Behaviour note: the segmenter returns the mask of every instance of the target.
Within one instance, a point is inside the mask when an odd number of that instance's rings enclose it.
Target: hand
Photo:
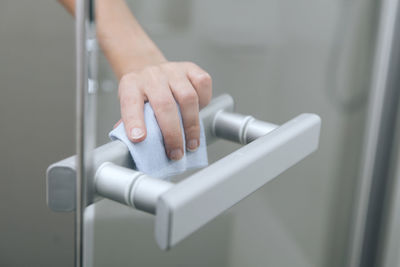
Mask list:
[[[188,62],[167,62],[162,53],[145,32],[134,17],[124,0],[112,0],[108,1],[96,1],[96,24],[97,36],[103,52],[109,61],[117,77],[121,78],[119,86],[119,95],[121,107],[121,115],[127,135],[132,142],[142,142],[146,137],[146,129],[143,114],[145,101],[149,101],[153,109],[164,139],[166,152],[169,158],[177,160],[183,156],[183,143],[176,101],[179,105],[182,117],[187,149],[194,150],[199,146],[200,131],[198,114],[200,109],[209,103],[212,93],[212,83],[210,75],[195,64]],[[75,0],[59,0],[71,13],[75,14]]]
[[[121,108],[121,118],[124,123],[127,136],[133,142],[142,142],[146,137],[146,130],[143,111],[144,111],[144,102],[149,101],[153,109],[160,128],[163,135],[166,153],[171,160],[178,160],[182,158],[184,152],[182,134],[176,101],[180,108],[186,141],[186,149],[190,151],[196,150],[199,145],[200,130],[199,121],[199,110],[208,104],[212,95],[212,81],[210,75],[194,63],[188,62],[169,62],[160,64],[146,67],[140,71],[131,72],[126,74],[121,78],[119,86],[119,97]]]

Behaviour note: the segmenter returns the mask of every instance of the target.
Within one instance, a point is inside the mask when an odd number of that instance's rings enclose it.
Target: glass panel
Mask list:
[[[235,98],[237,111],[280,125],[301,113],[308,112],[319,114],[323,122],[320,147],[318,151],[226,212],[166,253],[159,250],[154,239],[154,216],[103,199],[90,207],[94,214],[93,225],[86,224],[95,237],[90,256],[96,266],[297,266],[343,266],[346,256],[352,200],[360,157],[372,54],[377,7],[375,1],[303,1],[299,2],[276,0],[243,1],[179,0],[162,1],[148,0],[129,0],[128,4],[132,12],[166,57],[172,61],[193,61],[210,73],[213,79],[213,95],[228,93]],[[100,54],[97,123],[97,146],[109,142],[108,133],[119,119],[118,82],[104,56]],[[239,147],[226,141],[219,141],[208,148],[209,161],[213,162]]]

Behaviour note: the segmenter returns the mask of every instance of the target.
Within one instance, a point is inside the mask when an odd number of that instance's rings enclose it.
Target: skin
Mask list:
[[[144,103],[150,102],[163,135],[166,153],[171,160],[178,160],[182,158],[184,151],[182,134],[176,102],[179,104],[182,118],[186,141],[186,150],[195,151],[199,145],[200,130],[199,121],[199,110],[208,104],[212,95],[212,83],[211,76],[201,68],[192,62],[169,62],[144,31],[134,17],[124,0],[96,0],[96,19],[98,40],[103,51],[111,65],[117,77],[120,81],[118,90],[121,109],[121,119],[124,123],[127,136],[133,142],[142,142],[146,137],[146,128],[143,115]],[[58,0],[73,15],[75,8],[75,0]]]

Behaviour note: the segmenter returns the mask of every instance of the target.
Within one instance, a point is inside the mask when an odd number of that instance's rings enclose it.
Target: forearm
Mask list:
[[[118,92],[121,106],[121,118],[124,124],[126,134],[132,142],[142,142],[146,137],[146,127],[144,119],[144,103],[148,101],[152,107],[163,136],[166,153],[171,160],[180,160],[184,154],[184,146],[181,125],[181,120],[185,136],[186,149],[192,152],[199,147],[200,138],[199,108],[203,107],[209,103],[212,93],[212,83],[210,75],[194,63],[188,62],[167,62],[164,56],[143,30],[136,20],[123,0],[96,0],[96,10],[97,36],[102,49],[120,80]],[[75,0],[59,0],[71,14],[75,14]],[[177,102],[181,116],[179,115]]]
[[[165,58],[161,52],[144,31],[133,16],[124,0],[96,0],[96,14],[97,34],[100,45],[105,55],[109,61],[116,75],[120,79],[124,74],[141,69],[147,66],[166,62]],[[75,6],[75,0],[59,0],[67,9],[70,13],[74,14]]]

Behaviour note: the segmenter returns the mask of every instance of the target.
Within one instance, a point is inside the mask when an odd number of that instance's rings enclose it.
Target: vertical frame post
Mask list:
[[[93,191],[88,185],[92,184],[93,175],[92,152],[95,147],[96,139],[95,129],[97,85],[97,48],[95,24],[95,5],[94,0],[76,0],[75,4],[76,16],[76,142],[77,160],[76,164],[77,168],[76,199],[75,226],[75,267],[87,267],[91,259],[84,259],[88,257],[85,253],[85,248],[91,240],[86,240],[91,234],[84,231],[93,230],[85,226],[85,210],[88,203],[92,198]]]

